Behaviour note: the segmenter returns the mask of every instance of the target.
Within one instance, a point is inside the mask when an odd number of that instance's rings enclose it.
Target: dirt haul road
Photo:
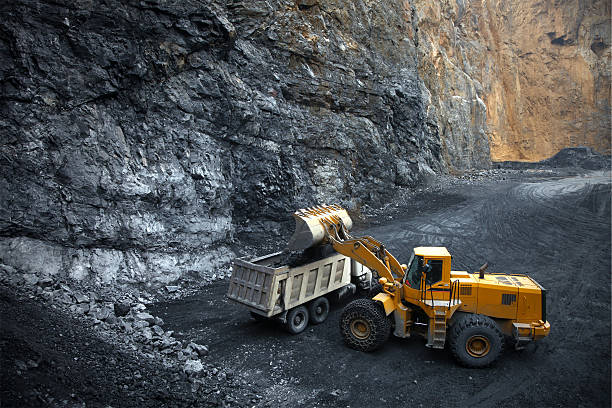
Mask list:
[[[610,407],[610,226],[610,172],[598,172],[569,178],[533,177],[516,180],[481,181],[447,188],[443,193],[425,193],[393,211],[393,216],[354,233],[368,233],[385,243],[401,262],[409,259],[411,248],[420,245],[442,245],[448,247],[453,257],[453,269],[474,271],[487,260],[490,272],[527,273],[548,289],[548,318],[552,326],[551,335],[536,346],[521,352],[507,350],[494,367],[480,370],[461,368],[454,363],[447,350],[428,350],[422,338],[404,339],[391,338],[379,351],[367,354],[348,349],[343,343],[338,327],[342,305],[336,305],[325,324],[309,327],[302,335],[291,336],[274,323],[253,321],[243,308],[228,302],[224,297],[228,281],[215,283],[196,296],[174,302],[157,304],[153,310],[183,336],[210,346],[211,355],[233,369],[244,372],[262,388],[258,405],[281,406],[424,406],[490,407],[561,406]]]

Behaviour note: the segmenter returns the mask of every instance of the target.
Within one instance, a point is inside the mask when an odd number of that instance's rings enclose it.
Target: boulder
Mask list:
[[[160,326],[156,325],[155,324],[152,328],[153,333],[160,337],[161,337],[164,335],[164,331]]]
[[[96,316],[97,319],[103,321],[107,320],[113,313],[110,309],[106,307],[102,307],[97,311]]]
[[[202,357],[208,355],[209,353],[208,347],[204,345],[197,344],[192,342],[193,343],[189,343],[188,347],[190,348],[198,354],[198,356]]]
[[[133,327],[137,330],[139,330],[149,326],[149,324],[147,321],[143,320],[136,320],[133,325]]]
[[[38,277],[36,275],[32,274],[24,274],[24,280],[26,284],[31,286],[36,285],[39,281]]]
[[[191,375],[197,375],[201,373],[204,369],[204,367],[202,363],[198,360],[187,360],[184,366],[183,370],[186,374]]]
[[[73,299],[71,295],[67,293],[63,293],[60,298],[60,302],[66,305],[70,305],[73,304]]]
[[[125,316],[130,312],[131,308],[130,304],[124,303],[115,303],[114,306],[114,311],[116,316],[121,317]]]
[[[150,325],[156,324],[155,323],[155,318],[151,314],[144,312],[139,312],[141,313],[137,313],[135,317],[139,320],[145,321]]]

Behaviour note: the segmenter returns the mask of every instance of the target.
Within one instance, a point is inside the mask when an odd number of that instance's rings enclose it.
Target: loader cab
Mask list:
[[[405,282],[413,289],[418,289],[422,288],[423,283],[428,287],[444,286],[450,284],[451,255],[445,247],[419,247],[414,249],[413,255],[408,265]],[[420,281],[424,278],[424,282]]]

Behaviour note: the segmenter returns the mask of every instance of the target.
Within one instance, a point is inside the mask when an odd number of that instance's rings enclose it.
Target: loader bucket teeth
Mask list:
[[[327,235],[326,227],[334,225],[339,229],[342,224],[347,231],[352,227],[352,221],[346,210],[337,205],[322,205],[296,211],[293,215],[296,221],[296,226],[295,231],[289,241],[287,249],[291,251],[303,250],[316,245],[323,243]]]

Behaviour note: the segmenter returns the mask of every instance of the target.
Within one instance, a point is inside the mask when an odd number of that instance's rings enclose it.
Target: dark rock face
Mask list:
[[[410,186],[440,168],[440,143],[435,117],[425,109],[426,91],[418,76],[411,5],[392,1],[379,3],[334,1],[206,2],[183,0],[109,1],[21,0],[0,5],[0,82],[2,89],[0,124],[0,256],[4,264],[39,274],[68,273],[74,279],[94,278],[101,283],[168,283],[186,274],[204,276],[231,259],[230,243],[234,232],[249,228],[249,223],[274,223],[299,207],[322,202],[339,202],[353,209],[364,203],[383,203],[394,186]]]

